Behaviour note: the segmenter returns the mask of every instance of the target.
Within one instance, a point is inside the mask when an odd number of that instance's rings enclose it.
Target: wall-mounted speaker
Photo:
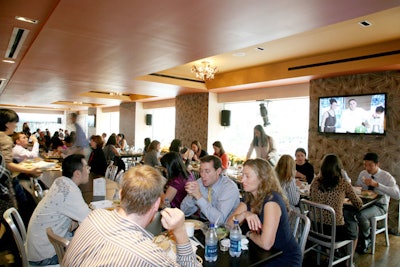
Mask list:
[[[146,125],[150,125],[148,126],[152,125],[152,114],[146,114],[145,121],[146,121]]]
[[[57,123],[60,124],[62,123],[62,118],[60,117],[57,118]]]
[[[221,126],[230,126],[230,121],[231,111],[229,110],[222,110],[221,113]]]

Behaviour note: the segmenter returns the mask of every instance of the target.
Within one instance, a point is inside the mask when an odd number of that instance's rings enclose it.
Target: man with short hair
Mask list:
[[[88,182],[90,169],[83,155],[79,154],[73,154],[64,159],[62,165],[62,177],[57,178],[53,183],[45,197],[40,201],[34,212],[28,225],[27,238],[27,254],[30,265],[39,266],[45,266],[59,263],[54,247],[47,238],[46,228],[51,227],[55,234],[68,239],[72,237],[71,232],[86,218],[90,211],[89,207],[84,201],[82,194],[78,186]]]
[[[389,201],[391,197],[397,200],[400,200],[400,191],[395,179],[389,172],[380,169],[380,164],[378,156],[376,153],[368,153],[363,157],[365,170],[361,171],[358,177],[357,186],[361,186],[363,190],[372,190],[376,193],[383,196],[375,204],[367,208],[361,210],[356,216],[359,223],[359,240],[358,242],[359,246],[358,251],[361,253],[366,253],[371,245],[370,234],[370,218],[385,214],[388,210]]]
[[[63,259],[63,266],[198,266],[196,256],[189,241],[184,224],[184,214],[177,208],[167,208],[161,211],[161,222],[164,228],[172,232],[176,240],[176,261],[170,258],[165,251],[153,242],[153,235],[144,229],[150,224],[158,210],[166,179],[155,169],[147,165],[130,168],[123,177],[120,193],[120,208],[113,211],[98,209],[93,211],[78,228]]]
[[[201,218],[206,219],[212,223],[225,223],[226,220],[239,204],[240,203],[240,199],[238,187],[230,178],[222,174],[222,163],[219,157],[212,155],[210,155],[200,158],[200,173],[201,179],[186,184],[185,188],[188,194],[182,202],[180,207],[186,216],[194,215],[199,209]]]
[[[15,145],[12,150],[13,159],[17,161],[18,162],[20,162],[26,159],[31,159],[39,156],[39,144],[35,134],[31,134],[30,138],[33,144],[32,150],[28,150],[27,148],[29,143],[29,140],[25,133],[21,132],[17,133],[13,133],[13,140]]]

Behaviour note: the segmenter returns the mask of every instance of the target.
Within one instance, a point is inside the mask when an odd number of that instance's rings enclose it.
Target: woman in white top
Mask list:
[[[250,158],[253,152],[253,150],[255,150],[257,158],[261,158],[267,160],[274,167],[277,161],[277,152],[276,145],[272,137],[267,135],[261,125],[257,125],[254,129],[254,136],[249,148],[246,158],[246,160]]]

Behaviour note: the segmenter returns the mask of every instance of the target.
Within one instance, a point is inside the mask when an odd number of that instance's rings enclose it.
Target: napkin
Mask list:
[[[109,200],[103,200],[99,201],[94,201],[90,203],[90,208],[95,209],[100,209],[109,208],[113,206],[113,202]]]
[[[105,197],[106,195],[106,182],[105,178],[98,178],[93,180],[93,196],[100,196]]]

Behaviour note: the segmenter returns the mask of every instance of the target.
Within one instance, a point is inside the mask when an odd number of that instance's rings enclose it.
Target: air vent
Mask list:
[[[356,57],[342,59],[329,61],[316,63],[305,65],[297,66],[288,68],[289,71],[297,70],[323,66],[336,64],[350,62],[368,59],[377,58],[385,56],[389,56],[396,55],[400,54],[400,50],[394,50],[396,51],[392,51],[374,54]]]
[[[89,93],[104,94],[104,95],[117,96],[125,96],[129,97],[131,95],[129,94],[117,93],[113,92],[97,91],[89,91]]]
[[[153,76],[173,79],[180,80],[193,82],[202,83],[203,83],[204,85],[205,81],[203,81],[192,79],[179,77],[168,75],[156,73],[152,73],[148,75]]]
[[[14,27],[9,43],[5,56],[5,58],[14,59],[16,59],[21,48],[29,32],[29,30]]]

